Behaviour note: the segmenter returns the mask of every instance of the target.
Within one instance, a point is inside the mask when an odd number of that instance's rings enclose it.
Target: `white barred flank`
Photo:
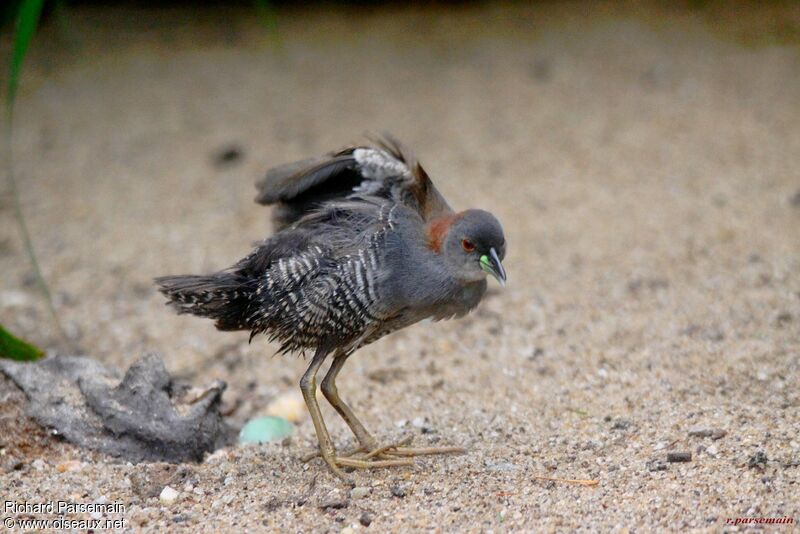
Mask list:
[[[333,246],[327,247],[323,244],[313,244],[297,254],[279,259],[270,266],[257,282],[257,287],[253,293],[254,301],[245,322],[254,335],[267,332],[271,339],[281,341],[281,351],[299,350],[317,345],[325,339],[348,340],[359,339],[373,332],[383,321],[380,310],[381,295],[379,281],[385,255],[386,234],[394,228],[394,212],[390,202],[376,206],[378,215],[361,247],[343,256]]]

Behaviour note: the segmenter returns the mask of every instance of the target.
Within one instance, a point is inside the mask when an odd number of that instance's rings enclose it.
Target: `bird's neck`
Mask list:
[[[449,213],[431,220],[426,226],[427,245],[429,249],[437,253],[441,253],[445,241],[451,227],[462,215],[462,213]]]

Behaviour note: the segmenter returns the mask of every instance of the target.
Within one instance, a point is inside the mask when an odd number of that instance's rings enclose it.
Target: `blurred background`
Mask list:
[[[222,377],[232,385],[226,395],[243,403],[236,416],[244,420],[280,390],[295,388],[303,360],[269,358],[276,348],[259,339],[248,346],[246,334],[217,333],[207,320],[174,316],[153,289],[153,276],[217,270],[231,265],[271,231],[268,210],[253,203],[253,182],[271,166],[341,148],[370,132],[391,131],[413,149],[454,208],[488,208],[504,223],[509,244],[507,289],[493,289],[477,313],[463,321],[418,325],[367,348],[349,363],[340,387],[366,414],[369,428],[385,428],[438,405],[433,424],[467,440],[486,428],[530,428],[527,437],[509,432],[506,443],[551,441],[541,460],[576,466],[592,450],[577,445],[609,431],[603,417],[625,416],[638,424],[642,450],[628,442],[605,446],[605,465],[587,457],[588,469],[619,480],[620,486],[646,496],[623,472],[604,467],[645,461],[653,443],[672,442],[671,426],[706,420],[740,432],[728,446],[730,470],[758,444],[773,458],[800,455],[796,440],[800,343],[800,2],[322,2],[318,3],[48,2],[25,61],[14,114],[13,163],[22,209],[65,336],[57,332],[38,291],[6,192],[0,202],[0,321],[13,332],[51,350],[82,352],[123,368],[145,351],[160,351],[171,370],[200,382]],[[702,483],[720,487],[735,479],[763,511],[780,512],[758,480],[712,468]],[[698,505],[678,485],[673,496],[700,522],[734,502],[730,492]],[[8,13],[0,47],[6,64],[12,48]],[[488,433],[474,445],[490,456],[494,450]],[[313,431],[306,420],[302,432],[310,441]]]
[[[791,196],[800,190],[800,99],[800,6],[795,2],[492,2],[418,3],[388,2],[253,3],[47,2],[24,65],[16,110],[14,157],[23,210],[64,327],[73,344],[99,354],[130,354],[162,337],[148,323],[174,330],[173,318],[154,305],[150,278],[168,272],[224,268],[269,232],[267,212],[252,203],[253,183],[269,166],[335,149],[361,139],[364,132],[390,131],[414,148],[454,206],[490,208],[505,222],[512,246],[510,260],[517,290],[542,291],[542,281],[599,261],[633,272],[654,270],[647,254],[679,258],[713,246],[740,244],[750,254],[788,260],[797,241],[780,239],[799,221]],[[2,218],[3,322],[51,347],[63,343],[40,308],[7,201]],[[10,57],[13,2],[5,5],[4,57]]]

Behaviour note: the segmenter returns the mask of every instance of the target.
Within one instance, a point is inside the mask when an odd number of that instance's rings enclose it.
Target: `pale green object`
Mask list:
[[[256,418],[248,421],[239,433],[239,443],[243,444],[254,443],[258,444],[282,440],[292,434],[294,428],[292,424],[284,418],[268,416]]]

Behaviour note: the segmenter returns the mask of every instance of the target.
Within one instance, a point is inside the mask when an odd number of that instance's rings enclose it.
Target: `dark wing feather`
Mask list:
[[[341,154],[330,157],[308,159],[283,165],[272,169],[267,172],[264,178],[257,182],[256,186],[259,192],[256,198],[256,202],[264,205],[268,205],[280,202],[290,202],[303,193],[307,192],[332,178],[355,166],[355,160],[352,155]]]
[[[373,145],[351,147],[324,157],[308,159],[274,168],[267,172],[266,176],[256,184],[258,189],[257,202],[266,205],[275,205],[273,219],[278,230],[291,225],[329,201],[367,195],[394,200],[417,210],[424,219],[428,220],[452,211],[427,174],[410,152],[390,135],[372,141]]]

